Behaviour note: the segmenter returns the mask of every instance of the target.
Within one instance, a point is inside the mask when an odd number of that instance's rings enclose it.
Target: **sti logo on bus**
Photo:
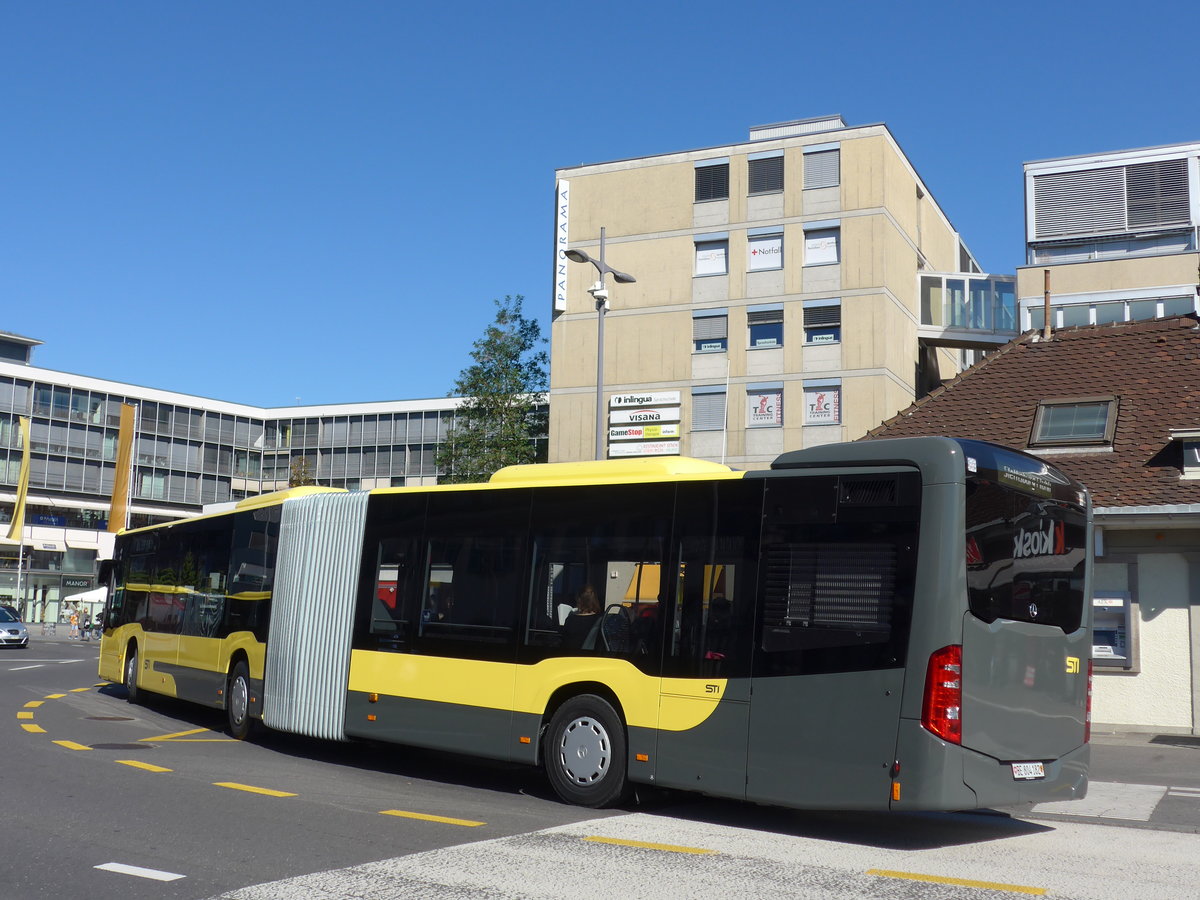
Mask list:
[[[1017,559],[1045,555],[1060,555],[1066,553],[1065,542],[1065,531],[1063,522],[1050,522],[1044,531],[1040,530],[1028,531],[1023,528],[1014,536],[1013,558]]]

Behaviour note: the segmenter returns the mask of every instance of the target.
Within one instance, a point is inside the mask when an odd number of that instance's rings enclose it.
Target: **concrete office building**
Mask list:
[[[764,467],[782,451],[857,438],[977,358],[980,352],[1016,336],[1014,279],[984,274],[885,124],[849,126],[836,116],[752,128],[747,142],[557,170],[549,457],[552,462],[592,458],[595,452],[598,314],[589,290],[598,269],[566,259],[565,250],[581,250],[598,259],[603,226],[606,264],[635,276],[636,284],[617,284],[609,276],[602,392],[606,456],[636,456],[679,453],[748,468]]]
[[[0,331],[0,602],[22,601],[30,621],[57,618],[61,598],[95,587],[96,559],[111,557],[114,536],[106,531],[116,465],[120,409],[123,402],[137,406],[129,524],[139,526],[200,513],[204,507],[286,487],[293,462],[303,457],[319,485],[355,489],[437,483],[435,456],[461,402],[460,398],[339,404],[266,409],[33,367],[30,356],[40,341]],[[16,496],[22,453],[17,418],[31,418],[31,473],[25,519],[24,548],[6,538]],[[18,558],[23,560],[20,597],[16,595]]]

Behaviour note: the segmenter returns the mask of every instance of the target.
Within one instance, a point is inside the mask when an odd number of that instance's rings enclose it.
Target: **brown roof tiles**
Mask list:
[[[1181,481],[1182,451],[1169,437],[1172,429],[1200,429],[1200,321],[1195,315],[1057,330],[1047,343],[1036,333],[1026,333],[867,434],[864,439],[926,435],[942,435],[979,438],[1026,450],[1040,400],[1116,395],[1120,404],[1112,446],[1046,454],[1046,460],[1090,487],[1096,507],[1200,503],[1200,481]]]

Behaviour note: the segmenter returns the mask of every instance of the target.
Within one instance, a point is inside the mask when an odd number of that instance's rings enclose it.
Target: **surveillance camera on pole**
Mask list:
[[[563,251],[566,258],[574,262],[591,263],[596,269],[600,278],[588,290],[594,299],[598,315],[598,328],[596,406],[595,459],[604,459],[604,437],[606,430],[603,402],[604,362],[604,325],[605,315],[609,308],[609,294],[605,282],[605,276],[610,273],[615,281],[622,284],[635,283],[636,279],[630,275],[612,268],[605,262],[605,227],[600,228],[599,259],[594,258],[584,251],[577,249]]]

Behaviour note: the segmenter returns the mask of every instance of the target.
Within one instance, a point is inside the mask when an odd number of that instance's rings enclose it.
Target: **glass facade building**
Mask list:
[[[457,398],[292,407],[269,410],[31,367],[12,351],[0,359],[0,602],[26,601],[26,618],[39,622],[41,612],[57,616],[61,598],[94,586],[95,559],[109,556],[112,538],[106,531],[115,476],[121,404],[136,406],[130,501],[131,528],[200,513],[209,504],[233,502],[255,494],[286,488],[294,466],[305,471],[319,485],[353,490],[437,483],[437,447],[445,440],[461,401]],[[22,459],[19,417],[30,418],[31,461],[23,546],[4,537],[11,521]],[[38,342],[0,333],[0,345],[18,348]],[[23,572],[21,596],[17,597],[17,563]],[[538,455],[545,459],[544,437]]]

